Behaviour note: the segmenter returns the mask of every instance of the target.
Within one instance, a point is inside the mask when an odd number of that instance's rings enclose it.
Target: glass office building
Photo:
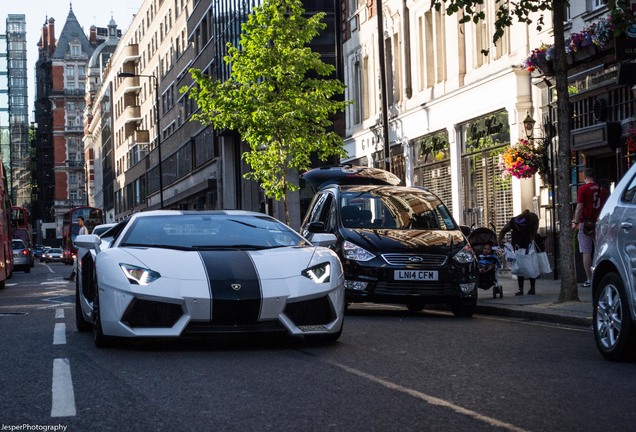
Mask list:
[[[26,34],[26,22],[24,14],[9,14],[6,23],[7,66],[8,90],[9,138],[10,144],[9,157],[5,154],[3,142],[3,159],[5,164],[9,161],[10,184],[12,200],[15,205],[30,207],[31,195],[31,179],[29,163],[29,156],[30,152],[28,102]],[[0,101],[0,106],[4,105]]]

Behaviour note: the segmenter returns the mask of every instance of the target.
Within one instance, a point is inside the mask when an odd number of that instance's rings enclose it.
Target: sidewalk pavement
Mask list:
[[[591,287],[584,288],[580,283],[578,289],[579,302],[558,302],[561,281],[553,279],[551,275],[546,278],[540,278],[536,280],[536,295],[514,296],[518,289],[517,280],[513,278],[509,270],[500,270],[498,274],[499,284],[503,286],[503,297],[492,298],[492,290],[485,290],[479,289],[476,313],[480,314],[504,316],[530,319],[570,325],[591,327],[593,323],[592,317],[593,311]],[[524,285],[524,294],[528,291],[530,285],[527,279]]]

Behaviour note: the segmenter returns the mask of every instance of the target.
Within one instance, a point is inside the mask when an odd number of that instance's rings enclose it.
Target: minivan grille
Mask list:
[[[444,255],[433,255],[411,254],[387,253],[389,254],[382,254],[383,259],[389,264],[402,266],[409,265],[435,266],[436,267],[442,266],[446,263],[447,257]]]

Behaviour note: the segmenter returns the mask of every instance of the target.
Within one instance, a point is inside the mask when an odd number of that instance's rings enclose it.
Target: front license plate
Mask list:
[[[394,280],[419,280],[438,281],[438,271],[418,270],[394,270]]]

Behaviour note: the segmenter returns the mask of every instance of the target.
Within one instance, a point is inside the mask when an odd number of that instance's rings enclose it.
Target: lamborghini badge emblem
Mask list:
[[[241,285],[237,283],[233,283],[232,285],[231,283],[231,288],[236,291],[239,291],[241,289]]]

